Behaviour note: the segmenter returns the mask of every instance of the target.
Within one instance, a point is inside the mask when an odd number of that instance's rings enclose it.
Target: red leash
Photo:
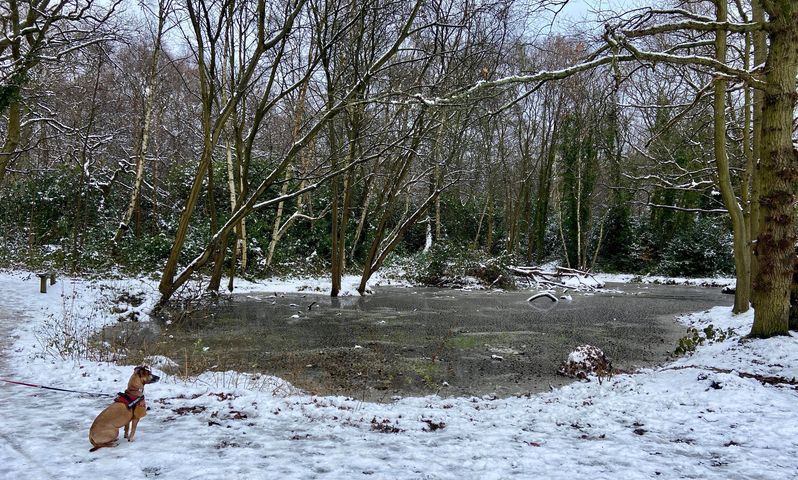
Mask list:
[[[5,379],[0,379],[0,381],[12,384],[20,385],[30,387],[63,392],[77,393],[85,395],[95,396],[99,396],[112,397],[116,395],[101,393],[79,391],[40,385]]]

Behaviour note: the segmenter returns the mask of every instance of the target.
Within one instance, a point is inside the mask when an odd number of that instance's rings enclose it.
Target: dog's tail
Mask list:
[[[89,452],[94,452],[99,449],[103,447],[100,446],[96,446],[98,447],[94,447],[89,450]]]

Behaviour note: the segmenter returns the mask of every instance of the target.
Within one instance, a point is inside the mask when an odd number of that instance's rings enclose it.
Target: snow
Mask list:
[[[580,363],[586,360],[587,356],[585,355],[584,351],[580,350],[574,350],[569,354],[567,362],[572,363]]]
[[[663,367],[586,382],[574,383],[544,394],[507,398],[401,398],[390,404],[375,404],[342,397],[317,397],[304,394],[279,378],[230,372],[210,372],[187,379],[156,370],[162,381],[145,387],[149,412],[139,425],[135,442],[89,454],[88,429],[95,416],[109,403],[109,399],[37,389],[0,382],[0,478],[46,479],[125,478],[200,479],[324,478],[409,479],[603,478],[794,479],[798,468],[798,391],[790,384],[768,385],[752,376],[798,377],[798,339],[795,335],[764,340],[742,340],[752,321],[752,313],[734,316],[725,307],[683,317],[684,323],[700,330],[711,324],[717,329],[735,331],[723,342],[709,343]],[[54,356],[43,334],[61,326],[66,333],[92,330],[117,320],[108,310],[119,293],[143,293],[144,303],[134,308],[143,320],[156,298],[156,281],[147,278],[100,281],[62,279],[45,294],[38,294],[38,277],[17,273],[0,273],[0,377],[55,387],[112,394],[124,388],[133,367],[78,355]],[[267,285],[239,284],[241,290],[276,292],[280,289],[325,287],[323,281],[287,280]]]
[[[644,276],[629,274],[614,274],[598,273],[591,276],[601,283],[624,283],[637,282],[647,284],[665,284],[682,285],[705,286],[734,286],[736,281],[735,278],[725,277],[670,277],[655,275],[644,275]]]
[[[330,278],[306,277],[291,277],[289,278],[276,278],[253,282],[237,278],[234,283],[234,293],[273,292],[279,292],[284,293],[293,292],[316,293],[329,295],[332,284]],[[397,271],[386,273],[378,270],[369,280],[369,288],[376,286],[412,286],[401,277],[403,272]],[[342,280],[342,287],[339,296],[359,295],[356,291],[361,279],[360,275],[343,275]]]

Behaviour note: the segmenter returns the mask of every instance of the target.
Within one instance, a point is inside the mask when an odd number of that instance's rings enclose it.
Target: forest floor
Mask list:
[[[745,340],[753,314],[732,315],[726,306],[682,316],[679,321],[696,328],[698,338],[709,336],[695,351],[668,364],[610,378],[569,384],[549,392],[500,398],[490,395],[404,397],[390,403],[373,403],[342,396],[312,396],[277,377],[211,371],[191,377],[164,374],[161,381],[146,388],[148,415],[140,422],[135,442],[89,453],[88,430],[95,416],[109,403],[109,399],[71,393],[62,393],[0,382],[0,478],[158,478],[176,479],[259,478],[501,479],[512,478],[663,478],[774,479],[793,478],[798,468],[798,398],[798,338],[794,335],[764,340]],[[119,318],[110,308],[132,293],[142,292],[143,302],[127,305],[144,322],[155,298],[155,282],[135,278],[101,282],[62,278],[46,295],[38,294],[38,278],[21,272],[0,273],[0,378],[80,391],[112,393],[122,390],[133,369],[123,358],[101,358],[87,349],[86,337]],[[275,285],[251,285],[250,291],[275,292]],[[167,365],[168,360],[153,358],[153,364]]]

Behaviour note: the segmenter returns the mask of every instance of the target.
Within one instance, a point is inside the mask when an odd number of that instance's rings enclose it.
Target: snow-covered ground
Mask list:
[[[669,277],[654,275],[645,275],[645,276],[630,274],[610,274],[600,273],[592,276],[594,278],[603,283],[626,283],[633,282],[653,284],[685,285],[704,286],[735,286],[735,278],[719,277],[694,277],[690,278],[682,277]]]
[[[798,476],[798,392],[794,385],[762,382],[768,377],[798,378],[798,336],[761,340],[742,340],[752,321],[752,314],[733,316],[725,307],[687,316],[684,321],[700,330],[712,323],[716,331],[734,329],[726,340],[698,347],[696,352],[664,367],[566,386],[548,393],[518,398],[406,398],[391,404],[374,404],[341,397],[315,397],[303,394],[278,378],[224,372],[186,379],[164,375],[161,382],[146,387],[149,414],[140,422],[135,441],[89,454],[88,429],[95,416],[109,403],[109,399],[43,390],[0,382],[0,478],[49,479],[161,478],[166,479],[360,478],[395,479],[589,479],[648,478],[789,479]],[[134,308],[144,318],[155,297],[155,281],[129,279],[100,283],[62,278],[46,295],[38,293],[39,278],[17,273],[0,273],[0,347],[0,378],[82,391],[114,393],[123,389],[133,366],[52,355],[55,350],[82,352],[81,335],[119,317],[110,313],[111,301],[123,293],[143,293],[147,301]],[[326,285],[305,281],[241,285],[243,291],[326,290]]]

